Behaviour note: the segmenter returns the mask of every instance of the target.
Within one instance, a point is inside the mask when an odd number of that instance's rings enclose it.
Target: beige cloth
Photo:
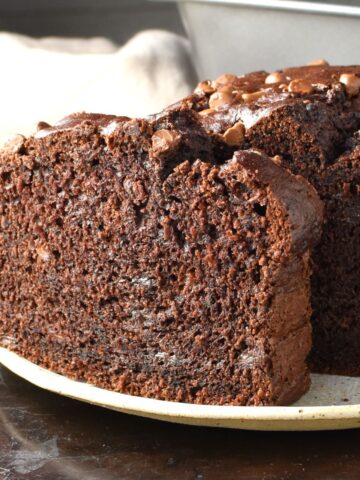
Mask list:
[[[0,142],[2,143],[16,133],[29,134],[33,132],[38,121],[53,123],[70,113],[81,111],[107,113],[132,116],[144,116],[158,111],[188,94],[196,81],[187,40],[169,32],[153,30],[139,33],[122,47],[118,47],[108,40],[101,38],[87,39],[67,39],[47,38],[38,40],[16,34],[0,33],[0,62],[1,66],[0,89]]]

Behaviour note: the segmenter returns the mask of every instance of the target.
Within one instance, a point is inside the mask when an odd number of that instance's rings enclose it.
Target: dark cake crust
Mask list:
[[[0,161],[0,188],[2,229],[0,235],[0,344],[47,368],[68,376],[121,392],[161,399],[200,403],[244,405],[289,404],[308,389],[309,378],[305,360],[310,348],[309,251],[319,238],[322,221],[322,205],[313,188],[303,178],[292,175],[259,151],[249,150],[232,154],[235,148],[216,135],[210,135],[185,103],[144,121],[82,114],[69,117],[53,128],[43,127],[34,137],[7,148]]]

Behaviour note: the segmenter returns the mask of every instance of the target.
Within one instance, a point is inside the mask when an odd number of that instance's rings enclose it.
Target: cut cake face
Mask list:
[[[120,392],[165,400],[224,405],[274,405],[291,403],[307,390],[310,381],[305,361],[311,346],[309,264],[310,251],[321,236],[322,204],[312,186],[300,176],[295,176],[258,150],[237,151],[237,146],[204,128],[199,114],[190,110],[185,102],[147,120],[131,120],[124,117],[79,114],[69,117],[53,128],[44,125],[35,136],[12,145],[2,153],[0,167],[1,230],[0,235],[0,344],[44,367],[67,376]]]
[[[323,237],[312,256],[313,269],[311,294],[313,333],[313,347],[310,359],[310,366],[313,371],[349,375],[360,375],[360,274],[359,191],[360,187],[357,143],[360,126],[360,66],[335,67],[321,61],[319,65],[285,69],[274,72],[257,72],[239,77],[232,75],[223,75],[213,82],[201,82],[188,102],[194,110],[199,112],[204,128],[226,138],[235,126],[242,129],[243,133],[236,143],[237,148],[260,148],[285,168],[308,179],[316,189],[325,206],[325,224]]]

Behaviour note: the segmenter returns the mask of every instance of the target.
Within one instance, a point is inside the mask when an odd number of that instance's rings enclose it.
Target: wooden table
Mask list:
[[[360,430],[302,433],[271,433],[188,427],[142,419],[91,406],[43,391],[20,379],[0,366],[0,480],[7,480],[136,480],[233,480],[290,480],[294,479],[329,480],[360,480]]]

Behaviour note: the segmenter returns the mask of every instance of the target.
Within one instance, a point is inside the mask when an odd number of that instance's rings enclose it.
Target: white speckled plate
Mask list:
[[[360,428],[360,378],[353,378],[341,376],[319,375],[312,375],[312,387],[308,393],[292,406],[284,407],[242,407],[199,405],[163,401],[126,395],[98,388],[86,383],[75,381],[49,371],[38,366],[3,348],[0,348],[0,363],[16,374],[36,385],[47,390],[79,400],[117,411],[150,418],[172,422],[192,425],[259,430],[316,430]]]

